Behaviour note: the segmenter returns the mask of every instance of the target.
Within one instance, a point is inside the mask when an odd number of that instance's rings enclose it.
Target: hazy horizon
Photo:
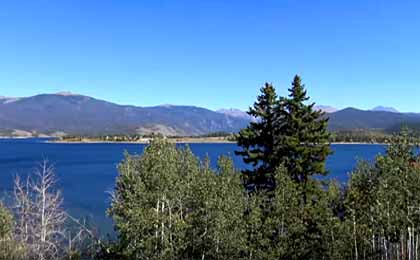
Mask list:
[[[97,99],[117,104],[117,105],[128,106],[148,107],[171,106],[187,106],[200,107],[208,109],[215,111],[228,110],[237,110],[245,112],[249,109],[242,109],[235,107],[221,107],[216,109],[212,109],[208,107],[204,106],[199,106],[192,103],[176,104],[171,103],[161,104],[154,104],[146,106],[137,105],[131,104],[117,103],[112,101],[99,98],[92,96],[86,95],[82,93],[76,93],[68,91],[60,91],[53,93],[38,93],[32,96],[19,96],[21,97],[13,96],[5,96],[0,94],[0,99],[10,99],[16,101],[19,99],[32,97],[38,95],[52,95],[75,96],[86,96]],[[326,104],[320,104],[316,103],[315,105],[319,108],[324,108],[328,110],[332,109],[337,111],[349,108],[353,108],[363,110],[375,110],[380,111],[395,110],[401,113],[417,113],[414,111],[400,111],[398,108],[381,104],[375,106],[367,109],[360,108],[350,105],[342,107],[334,107],[330,105]]]

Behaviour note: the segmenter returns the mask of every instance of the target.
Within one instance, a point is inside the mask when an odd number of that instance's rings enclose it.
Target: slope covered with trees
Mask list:
[[[191,136],[204,135],[213,132],[221,132],[236,133],[250,123],[255,121],[255,117],[235,109],[214,111],[196,106],[185,106],[165,105],[149,107],[144,107],[125,105],[121,105],[87,96],[69,93],[59,93],[55,94],[42,94],[30,97],[20,98],[0,98],[0,136],[42,136],[46,134],[55,136],[72,135],[92,136],[111,135],[147,135],[160,133],[169,136]],[[403,124],[415,129],[420,129],[420,114],[412,113],[400,113],[385,111],[362,110],[353,108],[348,108],[337,111],[329,109],[323,106],[316,106],[314,110],[325,110],[330,111],[325,116],[329,118],[329,131],[340,131],[369,130],[391,133],[397,131]]]
[[[246,126],[249,120],[219,113],[208,109],[192,106],[176,106],[170,105],[147,107],[120,105],[86,96],[74,94],[62,94],[45,94],[4,102],[0,101],[0,133],[11,134],[16,129],[30,133],[64,135],[62,134],[77,135],[85,135],[89,136],[96,135],[121,134],[144,134],[159,133],[170,136],[177,136],[200,135],[218,131],[235,132]]]
[[[407,125],[415,127],[417,130],[420,123],[420,114],[412,113],[398,113],[383,111],[362,110],[354,108],[348,108],[332,113],[328,113],[329,121],[329,129],[332,131],[359,130],[380,130],[388,133],[398,131],[402,125]]]

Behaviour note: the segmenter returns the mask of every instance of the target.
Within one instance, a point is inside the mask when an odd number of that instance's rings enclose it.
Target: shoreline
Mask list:
[[[329,144],[334,145],[353,145],[351,144],[358,145],[389,145],[389,143],[380,143],[374,142],[376,143],[366,142],[332,142]]]
[[[93,140],[71,141],[55,140],[51,140],[46,142],[49,143],[72,144],[148,144],[152,140],[142,141],[97,141]],[[169,142],[179,144],[187,144],[191,143],[204,144],[227,144],[231,143],[232,144],[236,143],[235,141],[219,140],[202,140],[204,139],[193,140],[194,138],[186,140],[175,140],[167,139]],[[389,145],[389,143],[371,143],[365,142],[367,143],[361,142],[332,142],[331,145]]]
[[[90,139],[74,140],[60,140],[59,137],[45,136],[40,137],[24,136],[0,136],[0,140],[5,139],[14,139],[18,140],[27,139],[49,139],[53,138],[53,140],[45,140],[45,143],[70,144],[149,144],[151,140],[150,138],[144,138],[143,140],[133,141],[111,141]],[[232,141],[226,140],[220,137],[198,137],[196,138],[192,137],[188,137],[184,138],[181,137],[177,138],[167,138],[168,142],[179,144],[187,144],[191,143],[198,144],[223,144],[236,143],[236,141]],[[383,143],[359,142],[331,142],[330,145],[389,145],[389,143]]]
[[[74,140],[76,141],[68,140],[51,140],[45,141],[48,143],[71,144],[149,144],[152,139],[147,139],[136,141],[115,141],[95,140],[84,139],[80,140]],[[182,144],[188,144],[192,143],[203,144],[216,144],[237,143],[233,141],[230,141],[219,138],[167,138],[166,140],[171,143]]]

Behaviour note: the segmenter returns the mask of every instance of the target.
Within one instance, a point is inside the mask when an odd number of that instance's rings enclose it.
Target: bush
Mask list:
[[[13,218],[11,213],[0,203],[0,240],[2,240],[10,238],[13,226]]]

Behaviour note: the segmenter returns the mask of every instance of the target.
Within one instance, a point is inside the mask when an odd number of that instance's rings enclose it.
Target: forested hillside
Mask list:
[[[194,106],[180,106],[166,105],[150,107],[142,107],[116,104],[86,96],[68,93],[59,93],[55,94],[45,94],[24,98],[0,98],[0,136],[43,136],[47,135],[58,136],[67,136],[140,135],[162,134],[166,136],[193,136],[204,135],[215,132],[237,133],[249,123],[255,121],[255,117],[236,109],[224,109],[216,111]],[[361,110],[353,108],[348,108],[336,111],[331,108],[323,106],[315,106],[314,111],[319,109],[329,111],[325,116],[329,118],[329,124],[328,129],[333,132],[346,131],[379,131],[385,133],[392,133],[398,131],[403,124],[417,130],[420,130],[420,114],[410,113],[400,113],[385,111]]]
[[[14,99],[0,99],[0,132],[11,133],[16,130],[24,131],[28,134],[33,134],[63,135],[67,134],[74,135],[134,134],[144,134],[159,133],[172,136],[198,135],[221,131],[228,132],[236,132],[247,124],[249,120],[219,113],[203,108],[191,106],[174,106],[170,105],[150,107],[124,106],[86,96],[66,93],[44,94],[26,98]]]

